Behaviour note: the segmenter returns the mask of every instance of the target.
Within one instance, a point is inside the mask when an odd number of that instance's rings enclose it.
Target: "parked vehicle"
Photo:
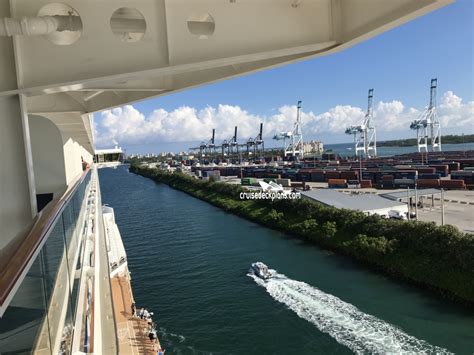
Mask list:
[[[406,220],[407,218],[407,214],[405,212],[401,212],[396,210],[390,210],[388,214],[390,218],[395,219]]]

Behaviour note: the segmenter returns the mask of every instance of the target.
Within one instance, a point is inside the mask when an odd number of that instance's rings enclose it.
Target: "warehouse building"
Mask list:
[[[310,199],[332,207],[349,209],[363,212],[369,215],[377,214],[383,216],[388,217],[392,215],[397,214],[406,216],[408,212],[408,208],[407,204],[397,201],[390,200],[375,194],[347,194],[331,189],[317,189],[313,190],[301,192],[303,198]]]

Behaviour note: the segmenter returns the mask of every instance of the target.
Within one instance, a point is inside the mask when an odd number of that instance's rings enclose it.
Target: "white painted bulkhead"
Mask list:
[[[55,197],[64,192],[68,184],[66,177],[66,171],[65,166],[69,160],[69,156],[66,157],[63,150],[63,144],[60,131],[54,123],[44,117],[29,115],[29,124],[31,136],[31,141],[36,191],[37,194],[54,193]]]

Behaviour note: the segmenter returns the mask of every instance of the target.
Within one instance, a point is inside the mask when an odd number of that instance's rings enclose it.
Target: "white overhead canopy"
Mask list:
[[[42,16],[49,16],[47,24],[57,26],[59,31],[51,33],[51,27],[44,28],[50,34],[38,35],[18,27],[19,22],[9,21],[11,28],[0,28],[0,34],[15,30],[24,34],[14,36],[13,46],[10,37],[0,36],[0,51],[8,54],[0,56],[0,60],[15,60],[18,73],[0,73],[0,97],[20,93],[27,94],[28,112],[68,120],[72,117],[63,113],[75,114],[75,123],[80,123],[85,114],[243,74],[282,64],[332,53],[342,50],[426,13],[448,4],[454,0],[202,0],[103,0],[94,2],[81,0],[67,0],[54,3],[50,0],[11,0],[0,3],[0,19],[30,17],[32,23]],[[90,127],[77,133],[90,140],[91,147],[93,138]],[[73,17],[68,28],[67,16]]]

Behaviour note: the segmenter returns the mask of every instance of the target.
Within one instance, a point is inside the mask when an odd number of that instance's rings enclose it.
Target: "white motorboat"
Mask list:
[[[267,265],[261,262],[256,262],[251,264],[251,270],[254,274],[255,275],[262,279],[266,280],[270,278],[271,278],[272,274],[271,273],[268,269]]]

